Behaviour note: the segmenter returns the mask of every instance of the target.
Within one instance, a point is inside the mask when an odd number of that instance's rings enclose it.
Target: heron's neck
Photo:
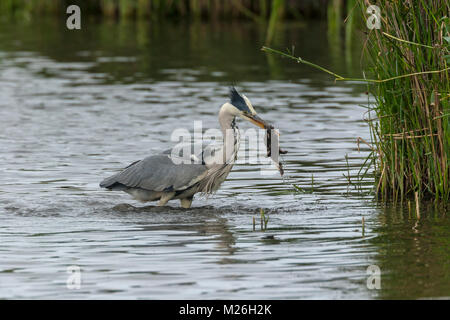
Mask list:
[[[221,109],[219,113],[219,121],[222,131],[224,144],[223,148],[224,152],[224,156],[227,162],[233,161],[237,158],[237,154],[239,147],[239,130],[235,122],[235,116]]]

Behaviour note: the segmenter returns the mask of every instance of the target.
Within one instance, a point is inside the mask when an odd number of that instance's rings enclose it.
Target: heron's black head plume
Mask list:
[[[236,87],[231,87],[230,90],[230,100],[231,104],[237,108],[242,111],[246,111],[246,112],[250,111],[244,99],[235,88]]]

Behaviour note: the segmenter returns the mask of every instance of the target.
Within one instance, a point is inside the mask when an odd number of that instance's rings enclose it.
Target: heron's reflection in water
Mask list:
[[[206,206],[196,207],[187,210],[183,208],[171,207],[150,206],[138,207],[123,203],[115,206],[113,210],[116,215],[127,220],[132,220],[139,229],[143,231],[156,232],[159,234],[164,233],[168,235],[176,234],[181,239],[178,241],[172,241],[164,245],[171,246],[187,245],[194,243],[213,244],[213,248],[209,247],[210,252],[219,253],[226,255],[232,255],[238,250],[235,246],[236,238],[228,223],[228,219],[223,216],[236,209],[230,208],[215,208],[212,206]],[[218,263],[229,263],[233,260],[228,258],[226,259],[219,259]]]

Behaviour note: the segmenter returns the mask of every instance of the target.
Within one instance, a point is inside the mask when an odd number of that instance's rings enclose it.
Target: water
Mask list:
[[[157,25],[87,21],[81,32],[67,31],[60,22],[51,19],[26,24],[3,21],[0,30],[0,154],[1,170],[0,201],[0,298],[125,299],[328,299],[433,298],[450,296],[449,236],[450,220],[444,209],[425,204],[421,208],[421,219],[416,218],[414,205],[394,208],[377,204],[369,193],[374,184],[370,174],[364,178],[360,189],[348,184],[347,175],[355,182],[359,168],[368,154],[369,147],[355,143],[358,136],[370,141],[368,128],[363,118],[368,99],[363,84],[333,83],[329,77],[313,69],[264,54],[259,49],[264,40],[264,31],[245,23],[217,24],[185,23]],[[176,201],[162,208],[136,202],[124,193],[101,190],[97,185],[101,180],[134,161],[175,144],[169,137],[175,128],[193,130],[194,121],[202,120],[204,128],[218,128],[217,113],[219,106],[227,100],[227,87],[234,82],[251,99],[260,116],[280,127],[282,147],[290,152],[284,156],[285,178],[261,175],[262,164],[237,164],[219,191],[209,198],[195,198],[192,209],[182,210]],[[359,49],[347,51],[328,45],[324,24],[286,25],[275,39],[275,46],[296,45],[295,54],[350,76],[359,72]],[[381,269],[381,290],[367,288],[367,267],[375,264]],[[66,285],[69,265],[81,267],[81,289],[71,291]],[[261,207],[270,218],[265,232],[260,230],[259,218]],[[247,129],[252,125],[239,121],[240,128]],[[294,182],[305,192],[294,192]]]

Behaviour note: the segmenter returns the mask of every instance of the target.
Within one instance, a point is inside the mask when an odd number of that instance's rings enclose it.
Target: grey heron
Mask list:
[[[160,154],[150,156],[131,164],[119,173],[105,179],[100,183],[100,187],[114,190],[123,191],[133,196],[137,200],[144,201],[159,201],[157,205],[162,206],[172,199],[179,199],[183,208],[190,208],[193,198],[196,193],[210,194],[216,191],[229,174],[236,160],[239,147],[239,132],[234,118],[239,117],[253,123],[261,128],[267,129],[271,126],[258,116],[249,99],[232,87],[230,91],[230,101],[223,104],[219,111],[219,122],[223,137],[223,143],[217,150],[211,150],[209,145],[200,147],[200,154],[192,154],[191,159],[196,159],[195,163],[177,162],[171,148]]]

